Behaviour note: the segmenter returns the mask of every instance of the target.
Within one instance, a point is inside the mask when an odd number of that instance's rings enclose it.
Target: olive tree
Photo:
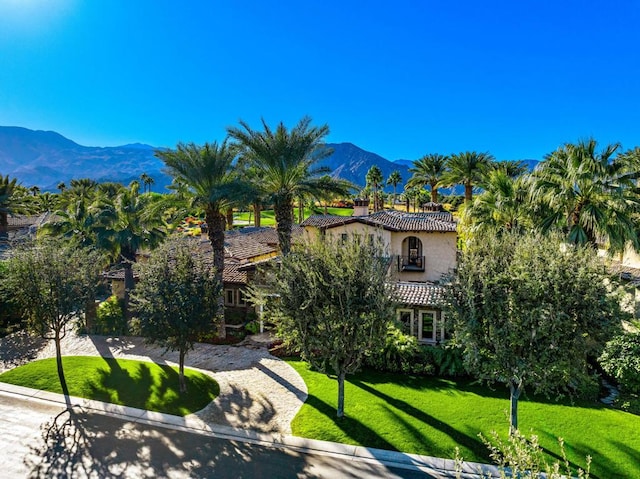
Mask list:
[[[172,238],[151,254],[149,262],[135,266],[139,269],[139,282],[132,295],[132,310],[137,316],[141,335],[147,338],[149,342],[159,344],[172,351],[179,351],[179,383],[181,392],[186,392],[187,388],[184,376],[184,363],[187,352],[203,334],[215,331],[218,306],[218,298],[222,286],[216,276],[212,261],[198,251],[198,241],[186,238]]]
[[[327,238],[310,241],[295,246],[290,254],[282,258],[281,268],[276,276],[275,291],[280,297],[275,303],[278,333],[288,343],[300,349],[304,360],[323,372],[335,374],[338,382],[338,398],[337,417],[344,417],[344,387],[345,375],[358,371],[366,354],[383,345],[388,325],[394,318],[394,303],[386,279],[388,264],[380,247],[355,236],[343,241],[337,241]]]
[[[609,281],[603,264],[592,249],[564,244],[558,237],[549,236],[505,234],[501,236],[489,233],[474,238],[463,253],[456,275],[449,290],[449,314],[455,325],[455,341],[463,347],[466,366],[480,378],[488,382],[501,382],[509,387],[511,400],[510,429],[512,433],[518,428],[517,401],[526,385],[538,393],[571,394],[583,384],[589,384],[588,357],[596,358],[605,341],[620,324],[622,313],[619,299],[613,290],[613,283]]]
[[[11,255],[7,262],[3,287],[13,303],[21,309],[26,317],[29,329],[45,339],[54,339],[58,374],[64,394],[68,395],[61,357],[61,341],[68,332],[72,320],[82,314],[89,298],[93,298],[99,282],[102,262],[100,254],[88,248],[78,248],[71,244],[49,239],[17,248],[11,251]]]

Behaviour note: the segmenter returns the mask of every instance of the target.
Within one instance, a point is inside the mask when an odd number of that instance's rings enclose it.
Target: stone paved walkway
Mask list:
[[[259,431],[286,434],[291,434],[290,424],[307,397],[306,385],[298,373],[285,362],[270,355],[267,349],[268,337],[258,335],[249,338],[239,345],[225,346],[197,344],[194,350],[189,351],[186,358],[186,366],[199,369],[215,378],[220,387],[220,395],[204,409],[192,415],[191,420]],[[159,363],[177,364],[179,354],[172,352],[164,352],[164,348],[145,344],[141,337],[112,337],[69,334],[62,342],[63,355],[94,355],[151,361]],[[55,356],[54,342],[31,338],[23,332],[0,339],[0,372],[35,359],[41,359]]]

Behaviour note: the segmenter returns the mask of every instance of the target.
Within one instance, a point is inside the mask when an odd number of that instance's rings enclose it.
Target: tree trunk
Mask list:
[[[254,223],[255,227],[261,227],[261,206],[260,202],[255,201],[253,205],[254,213]]]
[[[123,315],[126,321],[128,328],[131,318],[131,314],[129,306],[130,292],[135,288],[135,283],[133,271],[132,266],[132,262],[126,260],[122,263],[124,270],[124,287],[123,310]]]
[[[95,324],[95,320],[97,316],[97,311],[96,300],[93,294],[87,301],[85,307],[85,327],[88,334],[94,333]]]
[[[437,203],[438,201],[438,191],[437,187],[433,184],[429,186],[431,186],[431,202],[433,203]]]
[[[522,391],[522,381],[510,380],[509,384],[510,394],[510,435],[513,435],[518,429],[518,400]]]
[[[62,390],[66,401],[69,405],[69,392],[64,373],[62,361],[61,348],[61,340],[60,331],[56,329],[54,339],[56,351],[56,357],[57,371]]]
[[[233,226],[233,220],[234,222],[233,215],[233,208],[228,208],[226,211],[226,229],[232,230]]]
[[[293,223],[293,209],[292,211],[293,202],[291,196],[287,196],[277,200],[274,204],[274,210],[280,250],[282,255],[287,255],[291,248],[291,235]]]
[[[6,212],[0,212],[0,241],[2,240],[6,240],[8,237],[8,216]]]
[[[186,353],[185,349],[180,349],[179,354],[179,389],[181,393],[187,393],[187,388],[186,383],[184,375],[184,364]]]
[[[406,202],[406,212],[409,213],[410,211],[410,198],[408,197],[407,196],[405,200]]]
[[[344,418],[344,391],[345,373],[343,369],[341,369],[338,374],[337,378],[338,382],[338,394],[337,417],[339,418]]]
[[[304,220],[304,202],[302,198],[303,197],[299,197],[298,202],[298,222],[299,224],[303,222]]]
[[[208,237],[212,247],[213,253],[213,263],[216,269],[216,279],[222,287],[223,285],[224,257],[225,257],[224,248],[225,227],[226,221],[225,216],[218,210],[209,206],[205,213],[205,220],[208,226]],[[226,330],[224,316],[224,288],[221,287],[220,294],[218,298],[218,306],[216,314],[216,322],[218,326],[218,334],[220,338],[226,338]]]
[[[465,203],[469,203],[472,199],[472,188],[473,188],[472,184],[468,183],[465,183],[464,187],[465,189]]]

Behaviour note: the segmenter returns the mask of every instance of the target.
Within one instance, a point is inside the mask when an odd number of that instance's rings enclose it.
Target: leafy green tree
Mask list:
[[[423,188],[428,185],[431,193],[431,202],[438,203],[438,188],[447,170],[447,165],[448,157],[437,153],[432,153],[424,156],[418,160],[414,161],[413,166],[408,170],[413,174],[407,184],[409,188],[416,187]]]
[[[214,141],[201,147],[194,144],[178,144],[176,150],[157,151],[156,156],[163,160],[170,174],[180,182],[188,187],[194,204],[204,208],[209,240],[213,251],[213,261],[217,281],[221,284],[224,268],[224,243],[226,224],[225,212],[235,204],[241,201],[244,195],[251,192],[250,184],[236,174],[233,165],[236,150],[224,141],[221,145]],[[218,323],[220,336],[225,338],[226,332],[224,318],[224,298],[221,290],[218,299]]]
[[[99,252],[85,248],[75,248],[71,244],[50,239],[23,247],[16,248],[6,263],[6,274],[3,287],[9,293],[12,300],[26,315],[30,330],[44,338],[54,340],[58,373],[64,394],[68,395],[61,357],[61,341],[67,333],[73,319],[83,312],[88,299],[93,298],[100,279],[102,261]]]
[[[306,194],[313,196],[321,194],[322,188],[334,189],[332,185],[321,179],[323,174],[330,173],[329,169],[315,166],[319,161],[331,154],[331,150],[324,145],[324,138],[329,134],[329,128],[326,124],[319,127],[311,126],[311,117],[304,117],[289,131],[281,121],[274,131],[262,119],[263,131],[253,130],[246,122],[240,121],[240,128],[230,126],[227,130],[230,137],[238,142],[243,156],[252,164],[260,181],[261,189],[273,202],[280,249],[283,255],[288,254],[291,248],[291,233],[294,221],[293,207],[295,199]]]
[[[561,230],[571,244],[588,244],[597,249],[598,240],[607,239],[609,253],[623,252],[629,242],[636,251],[640,250],[640,241],[638,235],[638,219],[640,211],[640,196],[635,182],[640,174],[640,159],[633,154],[613,157],[620,145],[612,144],[599,151],[595,140],[591,139],[573,144],[565,144],[544,158],[533,173],[533,198],[547,205],[547,215],[541,217],[539,226],[545,231]]]
[[[386,280],[387,266],[381,248],[356,236],[344,242],[318,240],[295,246],[290,255],[284,256],[275,283],[275,292],[280,296],[275,305],[278,327],[278,334],[290,344],[301,350],[304,359],[323,372],[336,374],[338,383],[338,402],[337,415],[340,419],[344,414],[344,382],[346,374],[354,373],[359,369],[366,354],[384,345],[388,324],[394,319],[394,304]]]
[[[452,186],[458,184],[464,185],[465,195],[465,203],[469,203],[472,199],[473,193],[473,187],[481,183],[486,172],[492,165],[494,161],[494,157],[487,152],[481,153],[473,151],[450,155],[446,163],[447,170],[443,176],[441,182],[442,186]]]
[[[366,174],[366,183],[368,187],[372,190],[373,202],[373,206],[374,212],[380,211],[380,199],[378,190],[380,189],[383,183],[383,177],[382,172],[377,165],[372,165]]]
[[[602,354],[599,359],[599,361],[605,372],[617,380],[621,387],[632,393],[640,394],[640,332],[628,332],[617,336],[608,341]]]
[[[576,386],[590,384],[588,357],[597,357],[607,338],[618,328],[623,315],[618,297],[611,291],[612,287],[600,258],[589,248],[568,246],[555,236],[504,234],[500,236],[491,233],[475,235],[464,252],[456,276],[449,289],[450,310],[449,315],[455,327],[455,341],[463,348],[466,366],[482,380],[503,383],[509,387],[511,399],[510,432],[518,428],[517,402],[525,387],[531,387],[535,393],[573,394]]]
[[[394,170],[389,176],[386,183],[388,185],[392,185],[393,187],[393,206],[395,207],[396,200],[397,194],[397,187],[402,181],[402,177],[399,171],[398,170]]]
[[[184,363],[186,355],[201,335],[211,330],[219,306],[218,301],[222,288],[221,282],[216,279],[215,269],[210,260],[203,258],[199,250],[197,241],[184,238],[176,238],[168,241],[155,251],[147,263],[139,265],[140,273],[140,281],[136,290],[133,294],[133,308],[139,321],[141,334],[151,342],[159,344],[172,351],[179,351],[179,377],[180,391],[184,393],[187,389],[184,374]]]

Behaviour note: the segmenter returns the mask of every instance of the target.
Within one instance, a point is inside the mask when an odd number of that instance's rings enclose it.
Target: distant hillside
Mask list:
[[[162,172],[164,166],[163,162],[154,156],[155,146],[137,143],[115,147],[98,147],[82,146],[53,131],[36,131],[18,127],[0,127],[0,174],[18,178],[19,182],[25,186],[37,185],[42,190],[56,190],[57,184],[62,181],[68,183],[71,179],[88,177],[100,181],[114,181],[126,184],[146,173],[155,180],[153,191],[164,192],[172,180]],[[385,180],[395,169],[400,172],[403,184],[398,186],[398,191],[411,176],[408,170],[413,162],[409,160],[398,160],[392,162],[372,152],[366,151],[351,143],[330,143],[326,145],[333,149],[333,154],[320,162],[320,166],[326,166],[331,170],[332,176],[346,179],[361,187],[365,185],[366,172],[375,164],[381,169]],[[537,164],[537,160],[524,160],[531,169]],[[386,191],[392,191],[392,187],[386,187]]]
[[[116,181],[127,183],[145,173],[153,177],[155,181],[154,190],[162,192],[171,179],[161,172],[163,165],[161,161],[153,156],[154,146],[136,144],[117,147],[89,147],[80,145],[53,131],[36,131],[18,127],[0,127],[0,173],[17,178],[25,186],[37,185],[43,190],[55,190],[58,183],[62,181],[67,182],[74,178],[88,177],[100,181]]]

